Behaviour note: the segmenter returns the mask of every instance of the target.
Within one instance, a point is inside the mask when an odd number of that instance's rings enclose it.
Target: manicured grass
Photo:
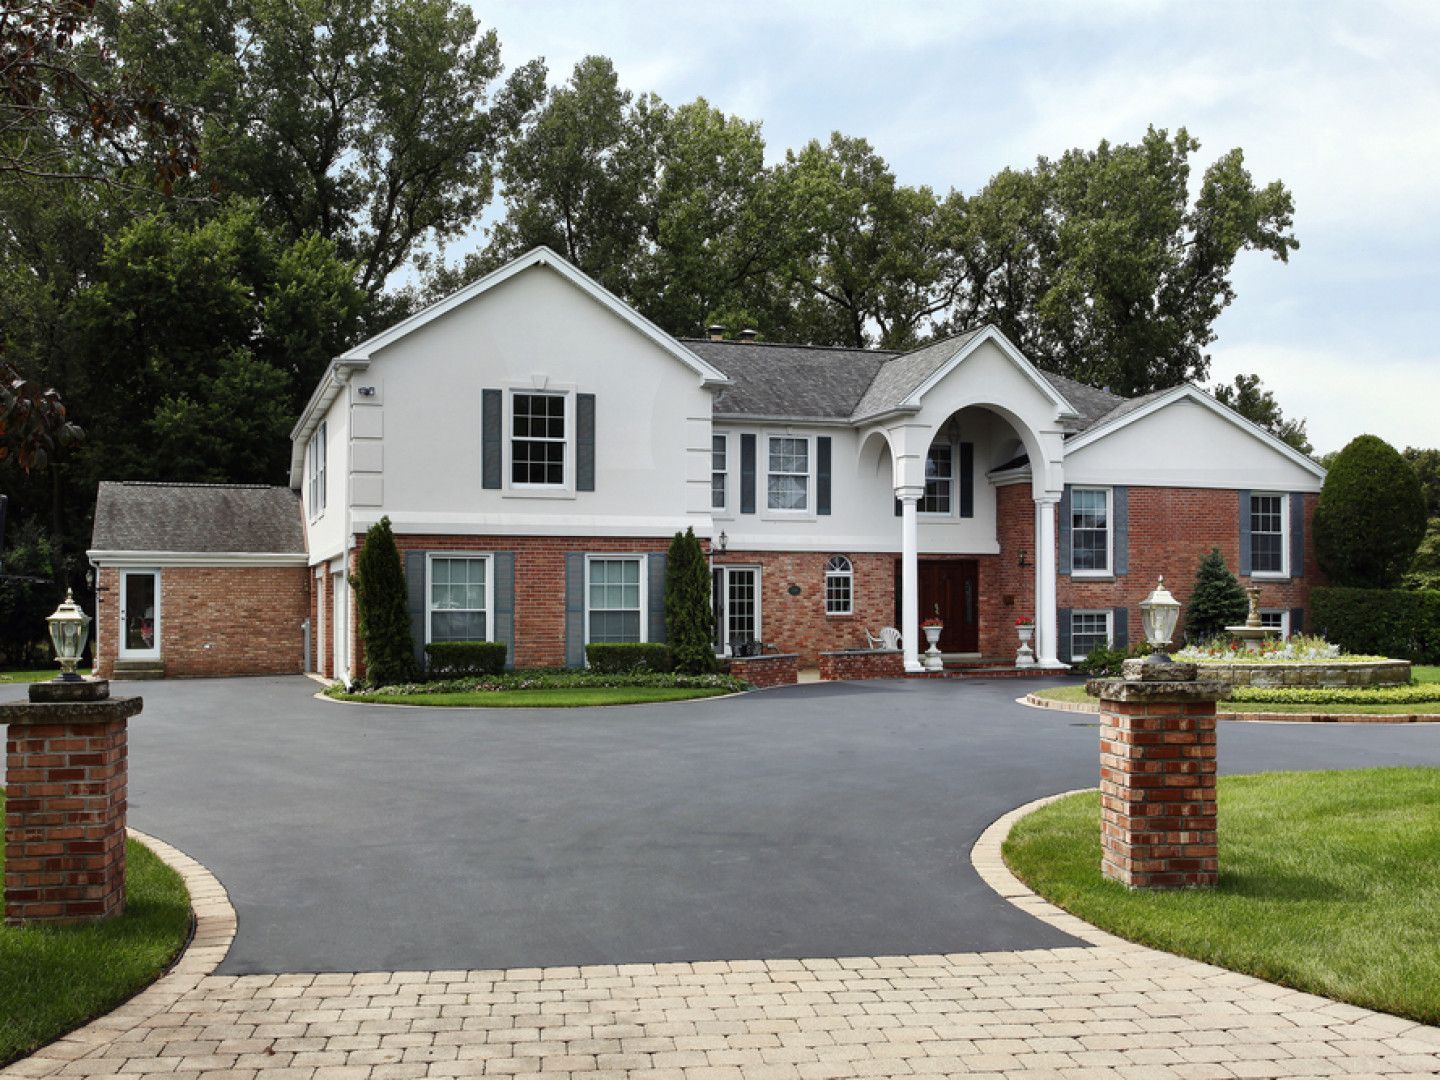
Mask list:
[[[30,1052],[122,1003],[162,974],[187,941],[190,923],[190,899],[180,876],[141,844],[131,840],[127,846],[127,905],[125,915],[98,925],[47,928],[0,925],[0,1065]],[[0,849],[0,873],[3,869],[3,853]],[[5,799],[0,792],[0,812]]]
[[[712,697],[733,692],[725,688],[627,687],[571,687],[567,688],[444,693],[395,694],[389,693],[331,693],[340,700],[399,705],[510,708],[557,708],[637,704],[676,701]]]
[[[1281,704],[1221,701],[1217,707],[1221,713],[1266,712],[1273,713],[1379,715],[1384,714],[1440,714],[1440,702],[1361,705]],[[1084,684],[1034,691],[1034,696],[1062,702],[1098,704],[1098,699],[1087,694]]]
[[[1440,683],[1440,665],[1412,665],[1412,676],[1416,682],[1425,683]]]
[[[59,673],[60,668],[56,665],[48,669],[28,670],[0,671],[0,684],[7,683],[29,683],[54,679]],[[91,674],[91,670],[87,668],[78,668],[76,672],[86,677]]]
[[[1215,889],[1166,892],[1131,891],[1100,876],[1099,794],[1083,793],[1057,801],[1022,819],[1004,844],[1004,856],[1014,872],[1036,892],[1083,919],[1128,939],[1310,992],[1432,1024],[1440,1022],[1440,884],[1434,853],[1440,850],[1440,768],[1391,768],[1317,773],[1274,773],[1219,780],[1220,884]]]

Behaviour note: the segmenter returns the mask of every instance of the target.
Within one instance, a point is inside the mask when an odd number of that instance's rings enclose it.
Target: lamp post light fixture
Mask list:
[[[1146,664],[1171,663],[1168,653],[1177,623],[1181,605],[1163,585],[1163,574],[1159,579],[1155,590],[1139,604],[1146,640],[1152,651],[1151,656],[1147,658]]]
[[[47,620],[51,640],[56,657],[62,669],[55,681],[68,682],[84,681],[75,669],[83,654],[91,619],[73,600],[73,591],[67,589],[66,599]]]

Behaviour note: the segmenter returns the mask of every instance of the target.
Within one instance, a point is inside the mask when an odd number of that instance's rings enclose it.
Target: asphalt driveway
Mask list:
[[[937,953],[1061,946],[1076,943],[997,898],[971,870],[967,852],[986,824],[1032,797],[1096,783],[1097,735],[1093,717],[1026,709],[1012,699],[1040,683],[914,681],[808,685],[719,700],[613,709],[436,711],[343,705],[314,699],[315,683],[297,678],[135,683],[147,704],[131,727],[130,821],[208,864],[226,886],[239,916],[239,932],[221,973],[340,970],[476,968],[686,960]],[[1440,762],[1440,725],[1279,725],[1226,722],[1220,734],[1221,768],[1228,772]]]

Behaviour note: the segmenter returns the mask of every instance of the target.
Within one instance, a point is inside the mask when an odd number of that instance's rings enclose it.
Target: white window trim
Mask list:
[[[1251,538],[1251,572],[1250,577],[1271,580],[1283,580],[1291,578],[1290,553],[1291,540],[1290,535],[1290,505],[1288,493],[1273,491],[1252,491],[1247,512],[1253,516],[1253,502],[1256,497],[1277,497],[1280,501],[1281,571],[1258,571],[1254,569],[1253,529],[1250,530]]]
[[[432,615],[436,610],[452,610],[433,608],[432,578],[432,567],[434,559],[479,559],[486,562],[486,610],[487,640],[494,641],[495,606],[494,601],[494,570],[493,553],[464,551],[427,552],[425,571],[425,613],[424,644],[432,643]]]
[[[1071,576],[1079,578],[1112,578],[1114,574],[1114,536],[1115,532],[1113,488],[1090,485],[1077,485],[1071,487],[1071,510],[1072,518],[1069,529],[1071,548],[1070,556]],[[1106,566],[1102,569],[1075,569],[1075,543],[1073,519],[1073,495],[1081,491],[1091,492],[1096,491],[1104,492],[1105,498],[1106,532]]]
[[[592,612],[590,601],[591,566],[594,561],[614,561],[625,560],[639,562],[639,593],[640,643],[649,643],[648,613],[649,609],[648,582],[648,555],[624,552],[602,553],[586,554],[585,563],[584,600],[584,644],[591,644],[591,633],[590,620]],[[603,609],[607,610],[624,610],[622,609]]]
[[[1115,638],[1113,617],[1114,613],[1112,609],[1073,609],[1070,614],[1071,623],[1070,627],[1071,655],[1070,662],[1077,662],[1083,660],[1087,654],[1079,654],[1074,646],[1075,634],[1075,616],[1092,616],[1099,615],[1104,616],[1105,624],[1106,646],[1113,648]]]
[[[713,466],[714,439],[723,439],[725,447],[724,492],[723,491],[724,503],[721,507],[713,507],[713,488],[711,512],[712,517],[728,519],[733,516],[732,509],[733,474],[735,473],[731,434],[727,432],[712,432],[711,467],[709,471],[713,485],[713,475],[716,471]]]
[[[1278,615],[1280,618],[1280,634],[1281,640],[1285,640],[1289,638],[1291,634],[1291,624],[1290,626],[1291,615],[1289,609],[1261,608],[1259,614],[1263,616],[1268,615]]]
[[[848,556],[830,556],[827,560],[824,576],[823,599],[826,617],[838,617],[853,616],[855,611],[855,577],[853,560]],[[830,610],[829,584],[832,577],[843,577],[849,581],[848,598],[848,606],[843,610]],[[831,569],[830,560],[837,557],[845,558],[848,568],[842,571]]]
[[[726,657],[732,656],[730,641],[727,633],[729,616],[728,600],[729,586],[728,576],[730,571],[752,571],[755,576],[754,616],[755,628],[755,640],[763,640],[763,567],[758,564],[727,564],[719,564],[713,568],[723,571],[725,596],[722,607],[723,617],[727,625],[722,632],[721,649],[716,655]]]
[[[163,658],[163,584],[161,567],[134,568],[122,568],[119,572],[119,593],[116,604],[116,620],[119,630],[115,657],[120,660],[135,660],[158,659]],[[153,576],[154,580],[152,637],[154,644],[151,649],[131,649],[126,647],[124,618],[129,613],[125,598],[126,580],[127,576]]]
[[[949,520],[957,517],[959,510],[959,442],[953,439],[945,442],[950,448],[950,509],[946,511],[926,511],[917,509],[917,513],[920,518],[935,520]],[[927,467],[930,447],[926,449],[926,461]],[[924,497],[922,492],[922,503]]]
[[[312,523],[324,515],[327,505],[328,464],[327,431],[327,421],[322,421],[312,436],[307,451],[307,461],[309,472],[309,504],[308,509],[309,519]],[[326,467],[322,468],[321,461],[326,459]]]
[[[774,431],[761,433],[760,440],[764,469],[758,468],[761,462],[757,462],[757,480],[763,480],[757,492],[757,501],[763,509],[762,516],[783,520],[818,520],[815,507],[816,495],[816,479],[815,436]],[[806,444],[806,506],[802,509],[776,509],[769,506],[770,446],[771,439],[803,440]],[[792,476],[799,475],[794,473],[781,473],[772,475]]]
[[[512,384],[506,390],[502,421],[504,425],[502,442],[503,496],[519,498],[572,498],[576,497],[575,480],[575,459],[577,447],[576,418],[576,387],[552,385],[541,386]],[[514,408],[516,395],[561,397],[565,399],[564,432],[565,457],[562,484],[517,483],[513,480]]]

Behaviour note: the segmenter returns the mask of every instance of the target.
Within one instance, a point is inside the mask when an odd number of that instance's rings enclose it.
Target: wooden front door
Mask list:
[[[945,624],[938,644],[943,653],[978,653],[978,563],[972,560],[922,560],[918,561],[919,607],[919,620],[923,621],[938,612]],[[901,566],[896,560],[896,625],[906,634],[913,634],[920,652],[924,653],[926,646],[925,636],[918,623],[913,627],[904,627],[901,622]]]

